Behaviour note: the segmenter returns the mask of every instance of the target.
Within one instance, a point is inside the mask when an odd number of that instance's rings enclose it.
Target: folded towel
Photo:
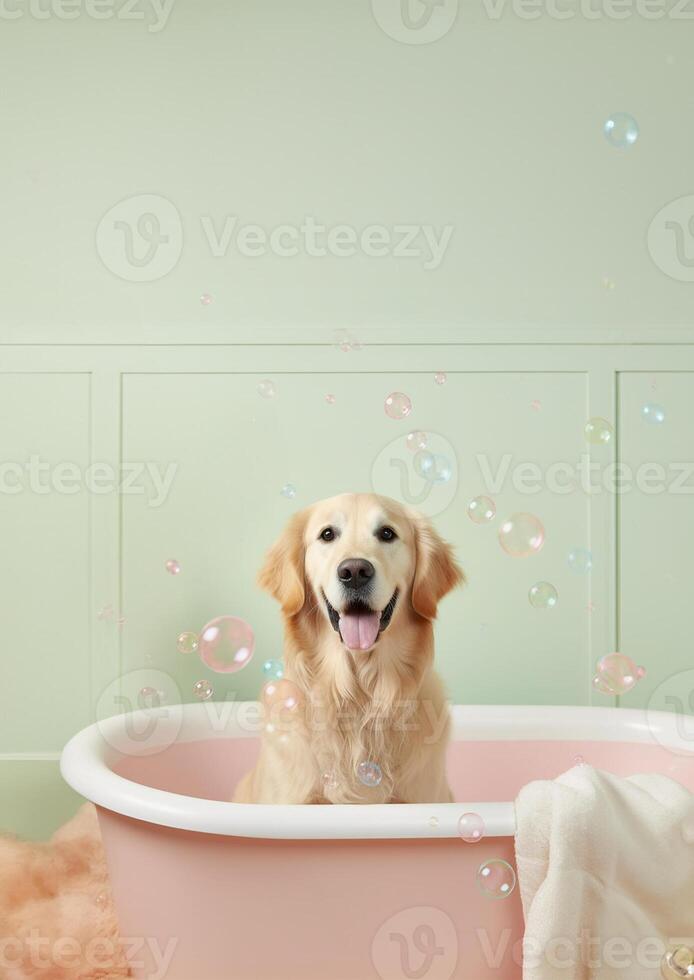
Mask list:
[[[643,775],[621,778],[581,765],[552,781],[540,781],[525,785],[516,802],[516,851],[518,878],[526,923],[523,980],[610,980],[660,980],[661,961],[667,946],[681,944],[694,946],[694,845],[690,834],[694,796],[678,783],[662,775]]]

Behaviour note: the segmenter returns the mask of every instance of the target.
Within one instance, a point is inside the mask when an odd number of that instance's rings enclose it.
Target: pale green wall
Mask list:
[[[547,464],[581,454],[585,419],[596,413],[614,420],[620,438],[598,458],[666,462],[690,457],[693,378],[690,271],[658,220],[668,253],[647,238],[652,219],[667,202],[691,194],[692,126],[685,124],[693,78],[687,27],[675,19],[648,20],[635,0],[627,19],[615,19],[606,0],[599,16],[526,18],[508,2],[501,17],[489,16],[490,2],[461,3],[456,20],[436,43],[408,44],[395,0],[175,2],[164,28],[152,32],[150,6],[144,20],[96,20],[83,8],[74,20],[31,15],[0,21],[3,127],[0,257],[0,459],[24,462],[34,454],[54,464],[128,460],[175,462],[177,475],[165,506],[150,509],[140,496],[21,492],[0,495],[0,629],[0,827],[42,837],[75,805],[57,781],[54,757],[68,736],[93,718],[95,704],[116,678],[144,668],[170,674],[185,699],[201,671],[174,651],[175,634],[224,611],[244,615],[257,627],[259,657],[236,682],[217,683],[218,693],[248,697],[258,690],[261,657],[279,650],[278,611],[253,585],[261,554],[294,506],[347,488],[402,493],[390,456],[411,426],[439,433],[457,467],[456,478],[424,503],[458,549],[471,583],[441,610],[439,666],[456,701],[589,704],[594,659],[618,644],[648,667],[648,677],[624,704],[667,698],[666,677],[688,698],[690,557],[694,523],[691,495],[647,495],[522,494],[509,483],[496,497],[500,515],[524,508],[540,514],[547,528],[547,548],[528,565],[507,559],[496,542],[497,526],[476,529],[464,514],[467,500],[484,489],[476,454]],[[439,268],[425,269],[423,257],[241,256],[233,243],[225,256],[214,256],[202,221],[208,217],[219,235],[227,216],[271,230],[312,217],[323,225],[451,226],[451,241]],[[177,260],[170,272],[141,283],[157,263],[129,264],[117,221],[133,221],[151,208]],[[630,151],[612,149],[602,134],[603,121],[617,109],[637,117],[642,136]],[[527,587],[541,577],[557,584],[558,609],[540,615],[527,604]],[[386,419],[381,402],[396,387],[410,392],[416,409],[406,424]],[[590,543],[596,559],[592,577],[575,577],[565,565],[569,547]],[[645,427],[639,408],[651,399],[667,406],[666,425]],[[264,376],[276,380],[277,399],[260,400],[255,385]],[[341,352],[334,343],[346,329],[368,346]],[[105,604],[123,610],[125,623],[96,619]],[[184,564],[181,577],[165,576],[163,562],[172,555]],[[155,198],[135,211],[113,206],[145,194]],[[278,495],[286,481],[299,488],[293,503]],[[684,228],[690,216],[686,200],[673,214]],[[391,37],[374,14],[396,16]],[[445,387],[432,382],[436,369],[449,372]]]

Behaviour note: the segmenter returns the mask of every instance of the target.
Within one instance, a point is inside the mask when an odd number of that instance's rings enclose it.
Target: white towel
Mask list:
[[[526,925],[523,980],[609,980],[660,980],[662,955],[670,944],[694,945],[694,843],[690,838],[694,796],[675,781],[660,775],[643,775],[621,778],[580,765],[553,781],[540,781],[525,785],[516,802],[516,861]]]

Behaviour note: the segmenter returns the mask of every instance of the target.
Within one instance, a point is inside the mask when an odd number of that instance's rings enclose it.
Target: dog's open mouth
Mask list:
[[[381,632],[385,630],[390,623],[396,604],[398,596],[397,588],[388,603],[380,613],[372,609],[364,603],[356,602],[352,603],[341,613],[335,609],[323,593],[331,624],[346,646],[352,650],[369,650],[376,642]]]

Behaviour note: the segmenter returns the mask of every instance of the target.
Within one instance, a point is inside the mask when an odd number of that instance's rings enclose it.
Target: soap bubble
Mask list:
[[[264,662],[262,670],[264,675],[269,678],[280,679],[284,677],[284,668],[282,662],[278,660],[269,659]]]
[[[537,400],[534,400],[530,403],[531,407],[534,411],[537,411],[541,410],[542,405],[540,401],[536,399]]]
[[[637,140],[639,136],[639,127],[637,121],[630,114],[623,112],[618,112],[611,115],[604,124],[604,133],[609,143],[616,148],[622,149],[631,147]]]
[[[554,585],[548,582],[541,581],[534,584],[529,591],[529,602],[534,608],[541,609],[550,609],[555,607],[558,601],[558,592]]]
[[[360,782],[365,786],[372,788],[377,787],[382,781],[382,772],[380,767],[376,762],[370,761],[361,761],[357,768],[357,774]]]
[[[322,778],[323,786],[325,791],[333,791],[339,788],[339,784],[337,776],[333,770],[324,772]]]
[[[296,497],[297,491],[296,487],[292,483],[287,483],[281,488],[280,494],[284,497],[288,499],[293,499]]]
[[[593,563],[593,557],[591,552],[587,549],[579,547],[571,550],[568,555],[567,560],[568,565],[571,570],[578,574],[585,574],[591,570]]]
[[[617,652],[606,655],[599,660],[597,666],[597,672],[593,681],[595,689],[603,693],[616,696],[629,692],[645,674],[645,670],[638,667],[631,658],[623,654]]]
[[[413,466],[416,473],[428,482],[435,484],[443,484],[449,482],[453,474],[453,468],[451,463],[447,457],[441,454],[435,454],[431,453],[426,450],[419,450],[415,455],[413,461]]]
[[[407,394],[400,392],[392,392],[385,400],[384,407],[386,415],[392,419],[398,420],[406,418],[412,412],[412,404],[411,400]]]
[[[212,302],[212,296],[208,293],[203,293],[200,297],[200,301],[201,305],[206,306],[210,305]]]
[[[467,510],[468,515],[474,524],[481,525],[491,522],[496,515],[496,506],[493,500],[486,496],[482,495],[472,499],[468,505]]]
[[[477,879],[479,888],[486,897],[494,899],[503,899],[508,897],[516,887],[516,874],[512,866],[503,859],[493,859],[482,864],[478,870]]]
[[[445,372],[437,372],[434,376],[435,383],[440,386],[444,385],[447,381],[447,376]]]
[[[499,530],[499,541],[504,551],[512,557],[526,557],[541,551],[545,541],[545,534],[543,526],[536,516],[526,513],[515,513],[503,523]]]
[[[643,406],[641,414],[643,419],[648,423],[654,425],[662,424],[665,420],[665,411],[663,407],[657,404],[649,403]]]
[[[335,395],[331,393],[327,393],[325,396],[325,401],[326,403],[331,405],[335,404],[336,400],[336,396]]]
[[[470,843],[478,843],[484,836],[485,828],[483,820],[479,814],[472,812],[467,812],[462,815],[458,822],[458,832],[463,841]]]
[[[247,665],[253,655],[254,647],[254,634],[252,628],[245,621],[233,616],[222,616],[211,621],[202,629],[198,642],[198,651],[202,661],[212,670],[218,673],[235,673]]]
[[[694,976],[694,950],[685,945],[680,945],[668,950],[663,957],[661,964],[661,975],[664,980],[679,980],[679,978],[684,978]]]
[[[302,697],[299,688],[292,682],[286,679],[274,679],[265,684],[261,693],[261,700],[267,709],[291,712],[295,712],[302,702]]]
[[[198,635],[192,632],[182,632],[177,639],[177,648],[179,652],[186,655],[191,654],[196,652],[198,648]]]
[[[162,702],[162,693],[150,686],[146,686],[141,688],[138,694],[138,708],[142,709],[151,708],[157,708],[161,706]]]
[[[610,443],[613,437],[614,431],[613,427],[610,422],[603,418],[599,417],[592,417],[586,424],[584,429],[586,439],[589,443],[597,445],[606,445]]]
[[[416,473],[425,480],[430,480],[430,474],[433,473],[435,466],[435,458],[433,454],[426,450],[421,450],[415,453],[413,461],[413,466]]]
[[[203,679],[196,682],[193,687],[193,693],[196,698],[201,701],[207,701],[213,696],[214,690],[210,682],[205,679]]]
[[[263,379],[257,386],[258,394],[262,397],[268,399],[274,398],[276,394],[276,388],[273,382],[268,379]]]
[[[428,440],[427,433],[418,430],[407,433],[406,442],[407,449],[411,452],[417,452],[420,450],[424,450],[427,448]]]
[[[439,826],[439,819],[433,816],[428,819],[428,826],[433,829],[437,829]]]
[[[449,482],[453,474],[453,469],[451,464],[446,456],[439,454],[434,454],[433,461],[433,466],[430,471],[428,478],[431,483],[438,484],[443,484]]]
[[[174,559],[170,559],[166,561],[165,566],[166,570],[172,575],[177,575],[180,573],[181,569],[179,562]]]

